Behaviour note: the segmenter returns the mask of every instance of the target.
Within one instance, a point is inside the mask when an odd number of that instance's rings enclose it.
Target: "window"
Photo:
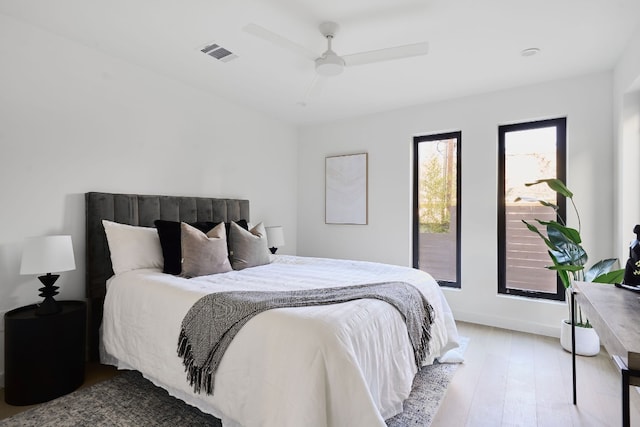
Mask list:
[[[539,237],[528,230],[521,220],[533,221],[534,219],[549,220],[557,220],[557,215],[551,208],[542,206],[538,202],[514,201],[518,197],[541,199],[559,206],[558,214],[564,217],[565,207],[564,197],[558,196],[545,185],[526,187],[525,183],[533,182],[539,179],[556,178],[566,182],[565,170],[566,156],[566,118],[555,119],[502,126],[499,127],[498,224],[498,293],[560,300],[564,300],[564,288],[555,271],[543,268],[551,263],[544,242]]]
[[[443,286],[460,287],[460,191],[461,187],[460,158],[461,131],[443,134],[414,137],[414,167],[413,266],[429,273]]]

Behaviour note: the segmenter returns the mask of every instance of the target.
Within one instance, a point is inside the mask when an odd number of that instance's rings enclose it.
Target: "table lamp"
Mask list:
[[[284,237],[283,228],[282,226],[272,226],[270,227],[266,227],[267,241],[270,248],[271,253],[275,255],[277,248],[285,245]]]
[[[71,237],[67,235],[58,235],[56,236],[47,236],[28,238],[23,249],[20,272],[21,275],[42,274],[38,278],[44,286],[39,288],[40,296],[45,298],[36,310],[36,315],[49,315],[59,313],[61,309],[53,297],[58,294],[58,287],[53,285],[60,275],[50,273],[55,272],[71,271],[75,269],[75,263]]]

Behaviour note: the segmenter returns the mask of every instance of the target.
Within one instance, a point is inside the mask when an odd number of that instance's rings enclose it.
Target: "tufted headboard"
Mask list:
[[[98,360],[99,328],[102,320],[103,306],[106,290],[106,280],[113,275],[109,250],[102,222],[103,219],[130,225],[153,227],[155,219],[190,222],[202,221],[221,222],[237,221],[241,219],[250,220],[248,200],[193,197],[146,195],[101,193],[97,192],[85,193],[86,221],[86,294],[89,312],[88,325],[89,360]]]

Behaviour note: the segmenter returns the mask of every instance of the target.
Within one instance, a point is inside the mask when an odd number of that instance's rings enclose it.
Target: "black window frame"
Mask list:
[[[462,230],[461,226],[462,188],[462,158],[461,154],[462,150],[462,131],[449,132],[418,136],[413,137],[413,228],[412,247],[413,267],[419,269],[420,248],[419,247],[419,189],[418,180],[419,164],[418,147],[421,142],[425,142],[452,139],[456,139],[456,237],[456,282],[441,280],[436,280],[440,286],[461,289],[461,238]]]
[[[558,275],[556,293],[551,293],[519,289],[508,288],[506,281],[506,247],[505,182],[505,136],[508,132],[528,130],[550,127],[556,127],[556,177],[566,183],[566,141],[567,137],[566,117],[534,121],[499,126],[498,131],[498,294],[511,295],[550,300],[565,301],[565,289]],[[566,198],[557,193],[558,217],[566,218]]]

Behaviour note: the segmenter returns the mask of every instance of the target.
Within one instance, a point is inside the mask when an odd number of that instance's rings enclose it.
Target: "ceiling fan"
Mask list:
[[[424,55],[428,53],[428,42],[423,42],[363,52],[340,56],[332,50],[332,42],[340,26],[334,22],[324,22],[319,25],[320,33],[327,39],[327,50],[319,56],[299,44],[270,31],[256,24],[251,23],[245,26],[244,31],[271,43],[302,55],[314,61],[316,71],[319,76],[335,76],[343,72],[345,66],[352,66],[403,58]]]

